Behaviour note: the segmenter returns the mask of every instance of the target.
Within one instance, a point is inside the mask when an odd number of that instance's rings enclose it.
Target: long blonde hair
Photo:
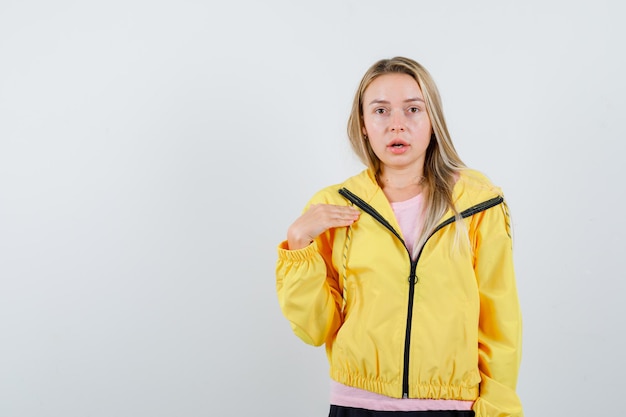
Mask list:
[[[457,241],[466,241],[462,237],[462,231],[466,230],[454,205],[452,192],[458,173],[466,167],[455,150],[446,125],[439,93],[432,76],[424,67],[415,61],[404,57],[396,57],[389,59],[382,59],[372,65],[363,76],[354,98],[347,128],[349,139],[353,149],[362,162],[376,174],[380,174],[381,163],[363,134],[363,95],[373,80],[384,74],[395,73],[407,74],[414,78],[423,94],[425,105],[433,130],[430,143],[427,149],[424,165],[425,189],[427,191],[424,197],[425,205],[424,223],[421,234],[417,237],[413,255],[416,257],[447,211],[451,210],[456,218],[456,233]]]

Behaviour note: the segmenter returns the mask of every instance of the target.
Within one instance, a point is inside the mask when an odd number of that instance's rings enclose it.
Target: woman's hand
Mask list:
[[[294,250],[303,248],[307,246],[318,236],[330,228],[345,227],[349,226],[355,222],[359,217],[360,213],[358,209],[350,206],[342,206],[327,204],[314,204],[293,223],[288,229],[287,238],[289,249]]]

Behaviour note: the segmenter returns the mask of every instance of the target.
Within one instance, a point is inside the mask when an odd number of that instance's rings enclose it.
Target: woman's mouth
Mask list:
[[[388,145],[388,147],[392,153],[396,154],[400,154],[403,153],[408,149],[410,145],[407,143],[403,141],[394,141]]]

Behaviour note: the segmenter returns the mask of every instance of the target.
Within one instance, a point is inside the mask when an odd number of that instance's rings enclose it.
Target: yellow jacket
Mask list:
[[[318,346],[325,343],[332,378],[341,383],[392,397],[473,400],[476,417],[523,416],[522,408],[515,391],[521,355],[521,319],[514,274],[509,217],[501,192],[481,174],[472,170],[463,170],[453,190],[454,205],[464,218],[472,251],[455,241],[455,224],[452,212],[446,214],[416,260],[412,262],[391,207],[371,171],[365,170],[343,183],[323,189],[312,198],[307,206],[319,203],[358,206],[363,214],[351,227],[328,230],[307,247],[299,250],[287,250],[286,241],[279,244],[276,274],[279,303],[295,334],[308,344]]]

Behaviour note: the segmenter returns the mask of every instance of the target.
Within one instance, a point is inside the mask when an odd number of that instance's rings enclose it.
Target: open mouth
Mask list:
[[[408,146],[409,146],[409,144],[405,142],[400,140],[396,140],[388,145],[389,147],[396,148],[402,148]]]
[[[405,153],[410,146],[410,144],[400,139],[395,139],[387,145],[387,149],[393,154],[399,155]]]

